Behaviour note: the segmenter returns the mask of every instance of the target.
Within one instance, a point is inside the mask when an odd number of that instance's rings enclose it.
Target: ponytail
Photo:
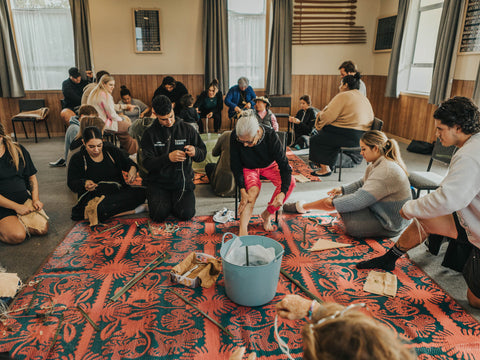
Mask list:
[[[380,154],[389,160],[396,162],[404,171],[408,176],[408,172],[405,164],[401,156],[401,153],[397,141],[393,139],[388,138],[383,132],[376,130],[372,130],[365,132],[361,139],[363,143],[371,148],[378,147]]]

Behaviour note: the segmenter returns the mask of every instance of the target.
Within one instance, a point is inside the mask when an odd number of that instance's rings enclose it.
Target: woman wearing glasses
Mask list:
[[[291,168],[286,157],[285,152],[276,133],[273,129],[260,125],[252,110],[242,113],[231,135],[230,142],[230,154],[231,166],[237,185],[240,189],[241,199],[238,210],[240,215],[240,223],[239,236],[248,235],[248,224],[251,217],[255,203],[260,191],[261,185],[260,176],[264,176],[274,184],[275,190],[267,207],[262,213],[263,226],[266,231],[272,231],[273,227],[271,223],[272,216],[288,198],[295,186],[295,180],[292,175]]]

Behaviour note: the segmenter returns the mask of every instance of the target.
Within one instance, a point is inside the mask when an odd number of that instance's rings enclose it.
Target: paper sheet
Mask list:
[[[329,241],[329,240],[320,239],[308,250],[311,251],[319,251],[338,248],[349,247],[353,245],[349,244],[346,244]]]
[[[302,174],[295,174],[293,175],[296,181],[300,183],[304,183],[312,181],[311,180]]]
[[[0,273],[0,297],[4,297],[13,298],[16,294],[21,285],[21,283],[20,279],[17,275],[16,273]]]

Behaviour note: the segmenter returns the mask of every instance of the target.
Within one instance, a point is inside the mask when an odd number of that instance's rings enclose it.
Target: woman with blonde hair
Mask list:
[[[19,244],[25,240],[27,233],[26,229],[17,215],[25,215],[43,209],[43,204],[39,198],[39,191],[37,179],[35,175],[37,171],[33,163],[27,150],[22,146],[13,142],[11,138],[6,135],[4,126],[0,122],[0,241],[10,244]],[[24,203],[29,199],[33,200],[30,205]]]
[[[393,139],[389,139],[382,131],[372,130],[365,133],[360,140],[361,154],[369,164],[363,178],[351,184],[335,188],[328,193],[329,197],[308,203],[301,201],[294,203],[285,204],[283,208],[285,212],[304,213],[313,210],[337,211],[344,222],[347,234],[356,237],[395,237],[408,225],[409,221],[403,218],[399,212],[405,202],[411,199],[410,185],[406,168],[401,156],[397,142]]]
[[[118,138],[121,146],[131,155],[136,153],[138,148],[137,142],[127,133],[132,121],[126,116],[120,116],[115,110],[115,106],[112,94],[115,85],[115,81],[113,77],[105,73],[102,77],[96,87],[92,91],[88,97],[87,104],[94,106],[98,113],[100,118],[105,122],[105,130],[114,133]]]

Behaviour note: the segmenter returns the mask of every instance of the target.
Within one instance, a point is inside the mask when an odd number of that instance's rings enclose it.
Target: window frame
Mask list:
[[[421,0],[418,0],[418,3],[415,4],[417,7],[414,14],[415,18],[411,21],[414,22],[415,29],[413,33],[413,41],[411,45],[411,50],[407,59],[405,59],[408,66],[408,71],[406,75],[406,82],[405,89],[400,92],[402,93],[409,94],[413,94],[423,96],[429,96],[430,90],[427,92],[416,91],[410,89],[410,77],[412,69],[427,68],[431,68],[433,73],[434,62],[430,63],[414,63],[415,54],[415,50],[417,45],[417,41],[420,22],[421,14],[424,12],[443,8],[444,2],[443,0],[437,3],[424,6],[420,6]]]
[[[266,5],[265,14],[265,41],[264,64],[264,82],[263,87],[252,87],[255,92],[265,92],[266,90],[267,75],[268,71],[269,48],[270,42],[271,12],[271,8],[272,0],[265,0],[265,7]],[[229,75],[230,73],[230,58],[229,60]],[[227,9],[227,15],[228,13],[228,7]],[[230,47],[230,42],[229,45]]]

